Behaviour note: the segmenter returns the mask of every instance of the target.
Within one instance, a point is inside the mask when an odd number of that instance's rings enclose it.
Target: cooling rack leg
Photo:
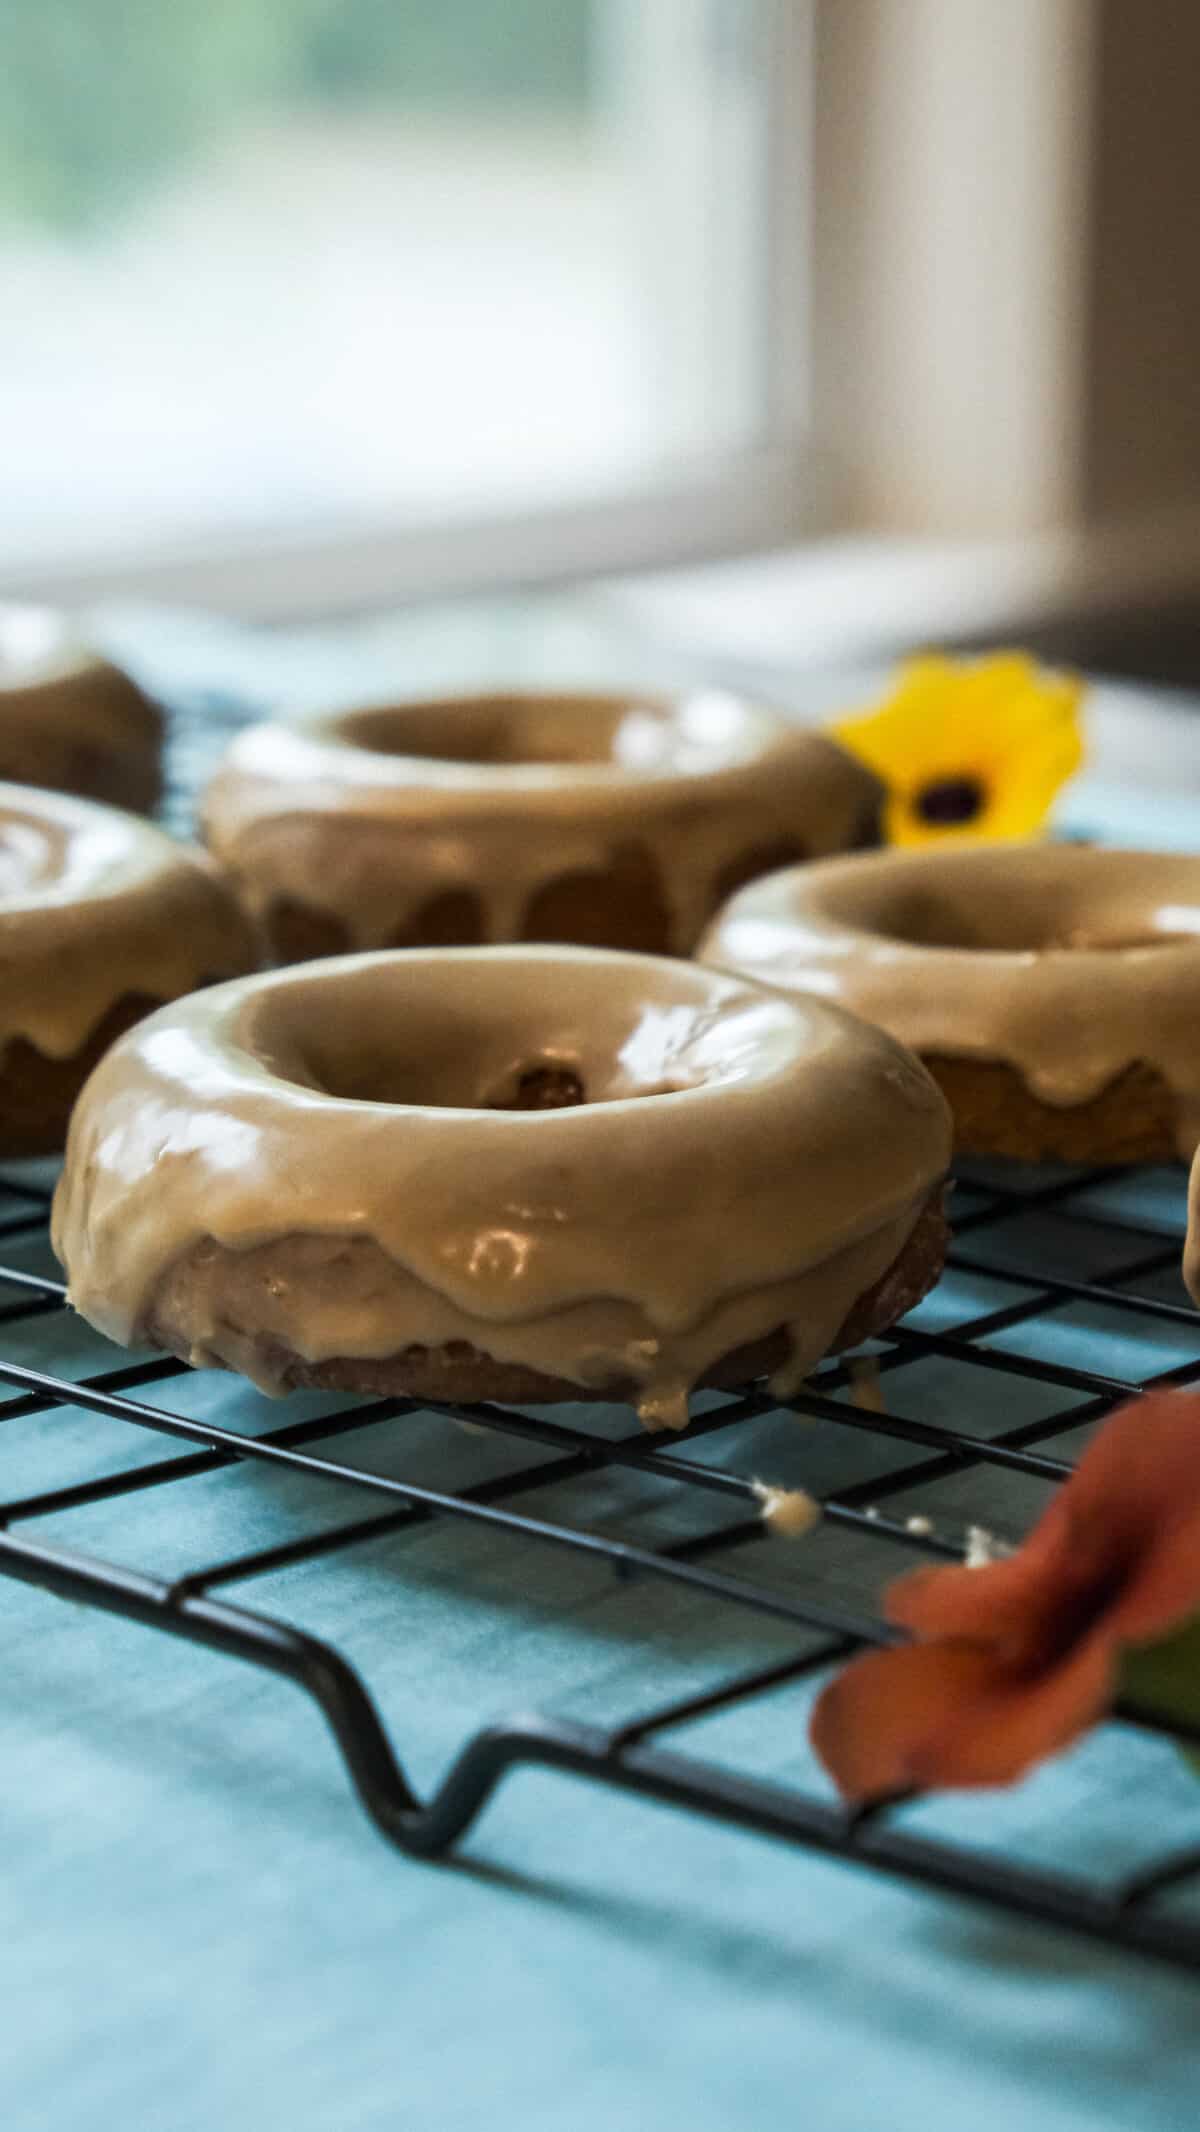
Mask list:
[[[202,1597],[176,1597],[168,1584],[110,1564],[8,1533],[0,1534],[0,1573],[49,1591],[66,1600],[93,1606],[282,1675],[304,1689],[320,1707],[340,1748],[355,1789],[369,1816],[387,1837],[407,1849],[426,1849],[413,1838],[426,1816],[394,1756],[372,1700],[354,1670],[333,1649],[316,1639],[247,1610]],[[447,1827],[441,1848],[450,1843],[458,1830]]]
[[[413,1793],[391,1747],[372,1700],[354,1670],[325,1643],[254,1613],[206,1598],[175,1595],[170,1584],[5,1532],[0,1535],[0,1572],[74,1602],[91,1605],[263,1668],[294,1682],[317,1702],[336,1740],[359,1800],[379,1832],[409,1855],[432,1859],[446,1854],[477,1817],[505,1775],[516,1765],[534,1765],[590,1779],[759,1834],[779,1837],[929,1888],[974,1897],[1000,1910],[1062,1927],[1187,1968],[1200,1968],[1193,1937],[1165,1917],[1099,1900],[1072,1882],[1031,1873],[871,1823],[860,1833],[851,1819],[822,1803],[647,1745],[621,1746],[597,1728],[532,1716],[481,1732],[465,1746],[426,1805]]]

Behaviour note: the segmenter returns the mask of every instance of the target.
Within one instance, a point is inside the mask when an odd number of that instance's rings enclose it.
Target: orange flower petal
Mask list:
[[[990,1653],[970,1644],[912,1645],[870,1652],[850,1664],[823,1690],[812,1712],[810,1735],[815,1751],[845,1797],[859,1802],[903,1793],[928,1781],[929,1742],[956,1710],[971,1703],[995,1668]]]
[[[1111,1614],[1113,1633],[1130,1642],[1157,1637],[1200,1606],[1200,1397],[1166,1391],[1133,1402],[1108,1420],[1022,1547],[1013,1556],[977,1570],[954,1567],[921,1570],[891,1586],[886,1598],[887,1617],[922,1638],[963,1637],[998,1643],[1035,1637],[1040,1625],[1058,1634],[1066,1611],[1095,1595],[1089,1612]]]
[[[1161,1638],[1200,1612],[1200,1397],[1167,1391],[1133,1402],[1109,1420],[1017,1554],[978,1570],[953,1567],[922,1570],[894,1584],[885,1601],[890,1618],[923,1641],[859,1659],[826,1689],[814,1711],[813,1743],[847,1796],[870,1799],[917,1786],[971,1786],[1007,1782],[1074,1739],[1109,1707],[1123,1651]]]
[[[1132,1401],[1114,1413],[1091,1442],[1076,1469],[1063,1488],[1060,1499],[1071,1502],[1079,1512],[1089,1507],[1127,1528],[1143,1528],[1148,1518],[1158,1520],[1182,1499],[1185,1505],[1200,1497],[1200,1395],[1170,1390],[1152,1393]]]
[[[1200,1608],[1200,1396],[1164,1391],[1134,1402],[1117,1412],[1092,1443],[1060,1499],[1069,1516],[1075,1545],[1103,1557],[1108,1575],[1121,1574],[1108,1607],[1114,1633],[1130,1644],[1158,1639]]]
[[[949,1637],[989,1644],[1009,1655],[1032,1653],[1046,1642],[1046,1591],[1053,1590],[1063,1603],[1074,1601],[1079,1591],[1081,1564],[1072,1545],[1069,1520],[1056,1500],[1016,1552],[976,1570],[954,1566],[916,1570],[889,1586],[883,1602],[888,1620],[926,1641]]]
[[[1200,1610],[1200,1577],[1196,1566],[1200,1559],[1200,1504],[1186,1517],[1179,1520],[1143,1563],[1112,1610],[1112,1629],[1124,1644],[1137,1645],[1159,1640]]]
[[[864,1802],[914,1790],[986,1788],[1010,1783],[1084,1734],[1111,1702],[1115,1657],[1106,1639],[1093,1636],[1066,1663],[1031,1676],[1010,1670],[984,1645],[955,1642],[916,1644],[871,1654],[853,1663],[824,1691],[814,1710],[810,1736],[821,1760],[846,1798]]]

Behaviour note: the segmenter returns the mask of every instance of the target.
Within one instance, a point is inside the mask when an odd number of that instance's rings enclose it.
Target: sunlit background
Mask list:
[[[761,9],[752,2],[725,9],[721,40],[686,76],[654,68],[663,10],[584,0],[444,0],[435,8],[395,7],[390,0],[212,0],[198,9],[82,0],[29,13],[8,34],[16,59],[0,77],[0,455],[5,466],[3,556],[16,562],[115,539],[125,547],[210,529],[561,500],[749,443],[758,425],[755,279],[761,210],[753,77]]]
[[[638,621],[720,652],[800,661],[896,641],[1016,629],[1138,669],[1200,674],[1193,622],[1200,551],[1200,252],[1193,235],[1200,12],[1117,0],[450,0],[210,0],[200,9],[133,0],[53,0],[4,13],[0,94],[0,590],[76,600],[159,597],[255,618],[311,618],[503,583],[605,578]]]

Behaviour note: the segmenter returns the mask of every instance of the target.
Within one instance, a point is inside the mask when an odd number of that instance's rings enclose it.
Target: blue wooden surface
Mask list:
[[[5,1831],[4,2058],[0,2089],[11,2123],[85,2132],[123,2122],[156,2127],[631,2126],[921,2128],[963,2115],[975,2126],[1181,2128],[1195,2122],[1196,1984],[1054,1934],[552,1776],[517,1772],[451,1867],[416,1866],[389,1852],[360,1816],[317,1714],[287,1685],[26,1589],[3,1588],[0,1801]],[[687,1596],[615,1588],[603,1571],[488,1534],[435,1527],[236,1587],[228,1595],[328,1636],[351,1655],[375,1691],[414,1782],[425,1788],[479,1722],[521,1706],[610,1719],[785,1648],[787,1635]],[[1062,1870],[1130,1868],[1165,1843],[1200,1836],[1200,1791],[1167,1746],[1123,1734],[1098,1738],[1011,1795],[925,1806],[915,1820]],[[47,1528],[65,1545],[168,1572],[312,1525],[312,1490],[240,1471],[56,1518]],[[719,1762],[821,1787],[804,1743],[805,1692],[790,1692],[687,1728],[673,1744]],[[5,1492],[148,1453],[117,1425],[70,1410],[8,1424]],[[829,1487],[880,1467],[880,1449],[836,1428],[776,1415],[721,1452],[772,1476]],[[453,1486],[524,1452],[429,1419],[339,1442],[339,1456]],[[646,1539],[663,1536],[679,1513],[659,1483],[615,1479],[538,1493],[538,1513]],[[773,1543],[754,1560],[755,1576],[858,1595],[879,1572],[878,1553],[828,1534],[802,1547]],[[948,1525],[973,1514],[1013,1531],[1034,1508],[1037,1488],[973,1475],[919,1499]],[[232,1383],[186,1379],[160,1395],[248,1428],[269,1418],[264,1403]],[[1046,1403],[1043,1387],[1015,1385],[975,1425],[1002,1426]],[[935,1323],[979,1308],[987,1290],[968,1283],[938,1298]],[[1156,1339],[1136,1353],[1124,1323],[1112,1331],[1126,1363],[1151,1369],[1169,1361]],[[950,1376],[923,1362],[925,1412],[954,1399]]]
[[[912,2132],[963,2122],[975,2132],[1183,2132],[1197,2116],[1196,1984],[1133,1959],[555,1776],[513,1775],[453,1866],[415,1866],[389,1851],[361,1818],[317,1713],[288,1685],[21,1587],[0,1585],[0,1781],[5,1929],[0,1947],[0,2107],[19,2132],[200,2132],[200,2128],[557,2128],[713,2132]],[[229,1595],[333,1639],[361,1666],[415,1784],[426,1788],[479,1723],[524,1706],[607,1720],[792,1646],[791,1635],[687,1594],[615,1586],[603,1569],[482,1532],[435,1525],[230,1589]],[[920,1807],[916,1822],[1084,1874],[1130,1867],[1171,1840],[1200,1840],[1200,1790],[1167,1745],[1118,1732],[1096,1738],[1012,1794]],[[240,1470],[74,1512],[37,1529],[69,1546],[170,1574],[342,1515],[342,1501],[281,1476]],[[4,1496],[170,1452],[98,1417],[68,1409],[4,1422]],[[851,1431],[776,1414],[701,1454],[824,1491],[889,1468],[898,1454]],[[1034,1352],[1138,1377],[1198,1353],[1191,1331],[1075,1305],[1007,1337]],[[339,1457],[451,1488],[529,1457],[530,1450],[423,1417],[338,1443]],[[672,1745],[820,1789],[805,1743],[805,1689],[687,1727]],[[681,1509],[664,1483],[614,1474],[537,1495],[537,1512],[651,1542],[677,1530]],[[906,1405],[987,1432],[1073,1403],[1042,1385],[997,1378],[967,1417],[950,1367],[924,1360],[904,1371]],[[755,1553],[755,1576],[861,1600],[879,1583],[880,1548],[823,1533],[801,1547],[772,1542]],[[973,1517],[1015,1534],[1038,1509],[1039,1487],[975,1472],[920,1498],[948,1528]],[[244,1429],[279,1422],[281,1412],[238,1383],[204,1374],[146,1393]],[[98,1341],[55,1317],[23,1326],[6,1351],[78,1373],[97,1365]],[[930,1327],[959,1324],[1014,1291],[982,1276],[948,1282],[922,1311]],[[1180,1181],[1164,1174],[1107,1195],[1098,1213],[1177,1213]],[[1080,1234],[1048,1217],[1039,1246],[1061,1271],[1087,1270]],[[977,1243],[1005,1263],[1001,1231]]]

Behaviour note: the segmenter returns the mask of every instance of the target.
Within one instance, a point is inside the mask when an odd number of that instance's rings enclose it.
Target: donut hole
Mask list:
[[[513,692],[356,708],[316,722],[315,731],[329,740],[380,756],[500,774],[575,769],[621,778],[708,774],[754,760],[776,737],[775,721],[768,713],[719,691],[700,691],[674,698],[614,693]]]
[[[487,1031],[449,1022],[414,1032],[409,1024],[400,1021],[364,1029],[347,1022],[301,1033],[298,1043],[273,1047],[270,1062],[275,1073],[325,1095],[349,1101],[427,1108],[538,1111],[578,1107],[591,1101],[581,1068],[560,1056],[530,1054],[515,1066],[498,1062]]]
[[[589,1100],[582,1077],[573,1068],[545,1063],[527,1065],[517,1074],[515,1091],[508,1100],[492,1101],[490,1108],[526,1111],[569,1108],[584,1105]]]
[[[922,949],[1015,955],[1148,952],[1200,939],[1200,898],[1174,855],[1140,854],[1079,845],[1031,850],[983,847],[864,862],[834,870],[817,906],[822,916],[854,930]]]
[[[255,995],[238,1034],[238,1045],[271,1076],[335,1100],[428,1109],[540,1112],[643,1100],[688,1100],[720,1085],[752,1083],[774,1075],[801,1044],[814,1041],[799,1012],[767,994],[733,987],[687,964],[651,963],[632,955],[585,955],[535,948],[418,950],[303,967]]]
[[[621,730],[629,720],[665,728],[664,713],[599,696],[539,697],[489,695],[446,702],[375,707],[345,714],[338,722],[339,738],[372,753],[491,768],[612,764],[622,759]]]
[[[1104,952],[1165,948],[1195,934],[1188,927],[1131,927],[1114,914],[1028,909],[1001,902],[991,906],[965,907],[929,893],[918,890],[898,897],[874,930],[908,945],[941,949],[1005,953]]]
[[[277,1072],[323,1094],[350,1101],[433,1108],[534,1112],[576,1107],[613,1098],[590,1096],[583,1075],[575,1065],[553,1058],[532,1058],[498,1075],[490,1071],[483,1046],[475,1059],[459,1054],[457,1060],[436,1059],[397,1043],[394,1050],[383,1040],[347,1046],[309,1041],[301,1058],[274,1061]]]
[[[333,1030],[308,1035],[294,1056],[274,1059],[276,1071],[324,1095],[348,1101],[388,1105],[456,1109],[479,1108],[484,1101],[473,1062],[462,1049],[455,1057],[432,1047],[426,1049],[399,1029]]]

